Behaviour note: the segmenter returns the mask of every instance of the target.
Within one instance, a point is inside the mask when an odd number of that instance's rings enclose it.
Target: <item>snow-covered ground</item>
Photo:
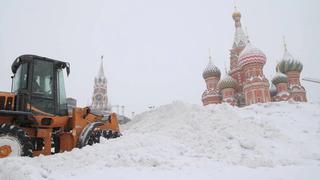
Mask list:
[[[41,179],[87,179],[91,178],[102,179],[198,179],[252,179],[269,180],[273,179],[282,180],[305,179],[320,180],[320,103],[303,103],[289,102],[258,104],[242,108],[232,107],[227,104],[204,106],[187,104],[182,102],[175,102],[138,115],[128,124],[122,127],[123,137],[111,140],[103,140],[102,143],[60,154],[30,158],[25,157],[7,158],[0,160],[0,180]]]

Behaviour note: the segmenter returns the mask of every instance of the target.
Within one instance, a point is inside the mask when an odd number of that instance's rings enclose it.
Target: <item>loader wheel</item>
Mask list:
[[[2,124],[1,126],[0,124],[0,158],[2,158],[12,156],[27,156],[32,157],[32,144],[30,139],[24,130],[21,129],[13,125]]]
[[[102,131],[100,130],[96,130],[95,132],[94,130],[90,136],[89,140],[88,141],[88,145],[92,145],[96,143],[100,143],[100,138],[102,134]]]
[[[112,130],[103,130],[102,132],[102,136],[107,139],[108,139],[112,138],[113,132],[112,134]]]
[[[113,138],[117,138],[121,136],[120,133],[116,132],[114,133],[113,134]]]
[[[113,134],[112,130],[103,130],[102,135],[104,138],[108,139],[120,137],[122,135],[118,132],[114,132]]]

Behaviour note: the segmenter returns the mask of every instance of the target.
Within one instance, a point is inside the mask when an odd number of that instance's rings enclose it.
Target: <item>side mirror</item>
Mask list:
[[[70,73],[70,63],[66,63],[66,67],[67,75],[68,77]]]

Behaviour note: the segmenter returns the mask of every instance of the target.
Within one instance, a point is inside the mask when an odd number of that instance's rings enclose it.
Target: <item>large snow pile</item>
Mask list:
[[[8,158],[0,160],[0,179],[42,179],[79,178],[79,172],[86,172],[109,171],[113,169],[155,169],[169,170],[189,168],[202,169],[214,168],[218,165],[226,167],[234,166],[248,168],[257,168],[287,166],[305,166],[313,168],[310,174],[320,171],[320,103],[301,103],[289,102],[258,104],[242,108],[233,107],[226,104],[205,106],[193,105],[180,102],[175,102],[171,104],[162,106],[154,110],[143,113],[137,116],[122,128],[123,137],[111,140],[103,140],[102,143],[65,153],[48,156],[43,156],[32,158]]]

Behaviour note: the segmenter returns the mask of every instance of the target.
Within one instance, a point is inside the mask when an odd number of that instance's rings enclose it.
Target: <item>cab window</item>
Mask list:
[[[35,94],[46,97],[53,98],[53,63],[44,61],[35,61],[34,64],[34,71],[32,83],[32,92]]]
[[[23,89],[27,89],[27,78],[28,64],[24,63],[26,64],[21,64],[17,70],[13,78],[12,91],[13,92],[18,92],[18,90]]]

